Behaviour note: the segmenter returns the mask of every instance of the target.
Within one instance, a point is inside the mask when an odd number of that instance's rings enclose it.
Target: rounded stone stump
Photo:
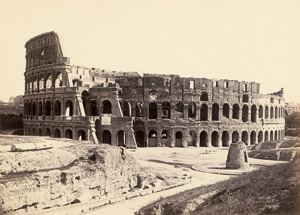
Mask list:
[[[229,169],[245,169],[249,167],[248,157],[247,152],[246,145],[242,142],[238,142],[236,143],[232,143],[228,151],[228,154],[226,162],[226,168]]]

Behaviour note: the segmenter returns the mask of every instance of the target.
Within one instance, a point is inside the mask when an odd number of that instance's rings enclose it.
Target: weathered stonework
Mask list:
[[[38,135],[86,140],[92,140],[96,143],[104,143],[132,148],[139,147],[164,146],[174,147],[201,146],[228,146],[233,142],[242,141],[248,145],[264,141],[281,141],[284,137],[284,106],[283,89],[276,93],[265,95],[259,93],[260,87],[259,83],[223,79],[219,80],[212,80],[204,78],[186,78],[175,75],[165,75],[145,74],[141,76],[135,72],[120,72],[70,65],[69,59],[63,56],[58,36],[53,32],[42,34],[31,39],[26,44],[26,62],[24,108],[24,134],[29,135]]]
[[[249,167],[248,156],[246,147],[244,143],[243,142],[239,142],[237,143],[232,143],[228,151],[228,154],[226,162],[226,168],[229,169],[245,169]]]

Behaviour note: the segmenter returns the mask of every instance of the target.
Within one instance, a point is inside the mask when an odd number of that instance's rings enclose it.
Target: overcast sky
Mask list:
[[[120,0],[116,1],[112,0],[28,0],[24,1],[10,0],[0,0],[0,24],[1,28],[0,37],[0,99],[7,101],[10,96],[20,95],[24,93],[25,53],[24,45],[27,40],[39,34],[50,31],[56,31],[60,38],[64,55],[71,58],[71,64],[117,71],[136,71],[140,74],[146,73],[167,74],[177,74],[184,77],[215,78],[254,82],[261,83],[261,93],[266,94],[274,92],[284,88],[286,102],[300,102],[300,0],[224,0],[220,1],[214,0]]]

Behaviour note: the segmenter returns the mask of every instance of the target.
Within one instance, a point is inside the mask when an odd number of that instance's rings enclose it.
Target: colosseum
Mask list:
[[[173,75],[144,74],[140,75],[136,72],[125,72],[109,71],[102,69],[71,65],[69,57],[64,57],[58,35],[53,31],[36,36],[25,43],[26,53],[25,90],[24,101],[24,135],[50,136],[57,138],[68,138],[80,140],[91,140],[98,144],[108,144],[130,148],[166,146],[171,147],[186,147],[190,146],[201,147],[227,147],[233,142],[242,141],[248,145],[266,141],[281,141],[284,137],[284,107],[283,89],[277,92],[264,95],[259,93],[260,89],[260,83],[221,79],[190,78]]]

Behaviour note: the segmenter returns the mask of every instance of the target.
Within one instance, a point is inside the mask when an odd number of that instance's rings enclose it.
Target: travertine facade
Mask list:
[[[26,43],[26,60],[24,110],[24,129],[26,135],[38,135],[86,140],[92,140],[96,143],[106,143],[133,148],[138,147],[165,146],[176,147],[197,146],[227,146],[233,142],[244,141],[247,145],[268,140],[280,141],[284,136],[284,106],[283,89],[276,93],[265,95],[259,94],[260,87],[259,83],[230,80],[212,80],[204,78],[186,78],[175,75],[164,75],[146,74],[142,76],[135,72],[120,72],[70,65],[69,59],[63,56],[58,36],[53,31],[36,36]]]

